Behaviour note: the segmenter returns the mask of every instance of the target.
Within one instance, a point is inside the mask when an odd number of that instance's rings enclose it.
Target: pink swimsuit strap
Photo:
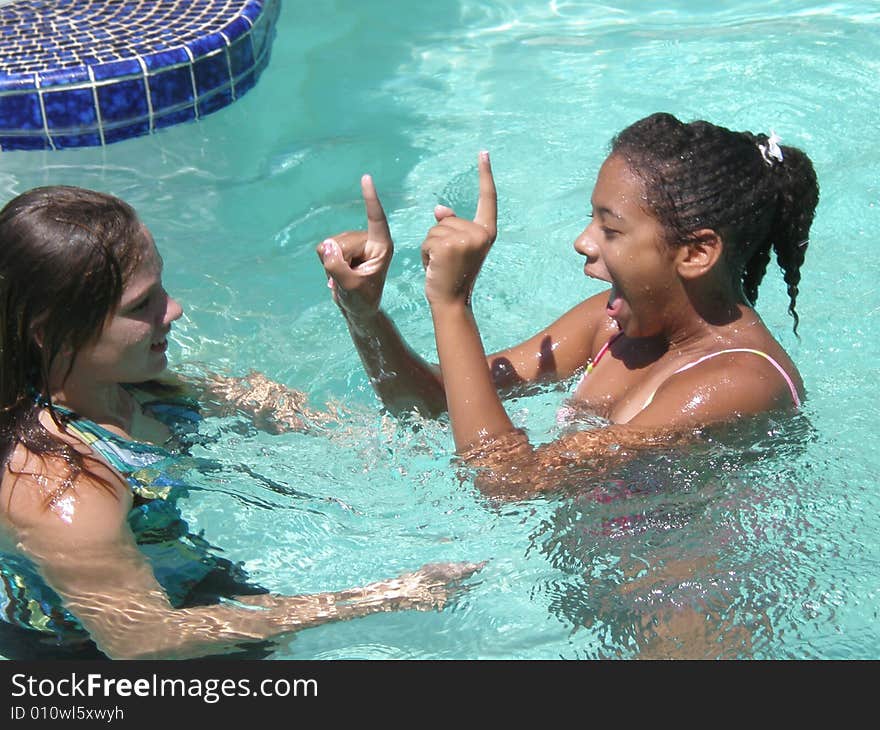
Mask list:
[[[595,367],[611,346],[619,337],[623,335],[623,331],[619,331],[610,337],[604,344],[597,353],[595,357],[588,362],[584,375],[581,380],[592,372]]]
[[[595,357],[590,359],[583,374],[579,379],[575,389],[590,375],[595,367],[610,348],[614,341],[622,335],[624,331],[619,331],[613,335],[605,342],[597,353]],[[566,404],[560,407],[557,412],[556,418],[558,423],[563,423],[575,415],[576,411],[572,406]]]
[[[677,369],[671,375],[676,375],[719,355],[740,352],[751,353],[762,357],[775,367],[787,384],[796,409],[801,407],[801,402],[795,385],[791,378],[782,366],[774,359],[763,351],[747,348],[730,348],[705,355]],[[624,332],[620,331],[609,338],[597,353],[595,357],[588,363],[585,371],[578,384],[591,374],[593,370],[612,345]],[[653,400],[661,384],[647,399],[640,410],[647,408]]]
[[[795,407],[799,409],[801,404],[795,385],[791,378],[781,365],[774,359],[770,356],[762,351],[746,348],[731,348],[704,355],[696,360],[683,366],[672,373],[673,376],[683,372],[704,362],[714,357],[724,354],[741,352],[754,354],[762,357],[775,367],[787,384],[789,388]],[[661,384],[649,397],[642,407],[642,411],[651,403]]]

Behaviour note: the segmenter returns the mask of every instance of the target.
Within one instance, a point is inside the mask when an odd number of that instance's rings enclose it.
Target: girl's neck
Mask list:
[[[91,382],[87,384],[77,382],[71,377],[60,387],[52,389],[52,402],[63,406],[96,423],[107,426],[113,426],[126,433],[130,432],[136,404],[134,399],[119,383],[107,383]]]
[[[668,336],[670,348],[690,349],[697,348],[707,340],[717,341],[726,339],[732,331],[736,330],[752,312],[739,291],[733,287],[728,277],[711,276],[689,281],[684,288],[685,295],[678,310],[671,319],[672,325]]]

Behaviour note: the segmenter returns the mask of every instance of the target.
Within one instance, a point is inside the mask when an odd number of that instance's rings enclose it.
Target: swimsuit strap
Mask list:
[[[60,405],[53,405],[54,409],[65,416],[65,428],[126,478],[135,493],[146,498],[164,497],[169,487],[178,481],[169,475],[172,466],[177,464],[179,456],[166,446],[126,438]],[[200,417],[197,411],[182,403],[154,401],[148,404],[141,403],[143,408],[149,408],[154,416],[171,430],[172,438],[183,435],[182,427],[194,425]]]
[[[787,384],[789,388],[795,407],[799,409],[801,404],[796,388],[791,378],[781,365],[777,361],[767,354],[762,351],[746,348],[732,348],[719,351],[705,355],[692,362],[685,365],[674,371],[670,377],[674,376],[700,364],[707,360],[719,355],[739,352],[750,353],[763,357],[776,368]],[[643,410],[648,407],[662,384],[648,397],[641,410]]]
[[[586,367],[575,388],[579,387],[582,382],[590,375],[595,367],[610,348],[613,343],[623,334],[622,330],[614,334],[604,343],[595,356],[588,361]],[[563,423],[575,414],[575,409],[568,405],[562,405],[557,412],[557,423]]]
[[[585,376],[589,375],[614,342],[623,334],[623,331],[621,330],[610,337],[600,349],[597,353],[595,357],[588,362],[585,374]]]

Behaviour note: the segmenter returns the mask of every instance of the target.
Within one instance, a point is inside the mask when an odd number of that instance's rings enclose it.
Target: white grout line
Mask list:
[[[101,146],[106,145],[105,140],[103,126],[103,121],[101,113],[99,101],[97,93],[97,88],[94,83],[94,74],[92,66],[88,66],[87,69],[89,77],[92,82],[91,88],[94,103]]]
[[[143,59],[139,54],[137,59],[141,67],[144,87],[148,111],[149,129],[149,133],[154,133],[154,113],[151,96],[151,89],[149,81],[149,72]]]
[[[35,85],[38,95],[41,111],[43,121],[44,131],[49,141],[52,150],[56,150],[54,142],[49,130],[46,114],[45,104],[41,87],[39,74],[34,73]]]
[[[195,120],[199,120],[200,116],[198,106],[198,92],[194,72],[194,68],[195,58],[192,52],[185,44],[183,47],[191,61],[189,67],[193,93],[193,102],[194,116]]]

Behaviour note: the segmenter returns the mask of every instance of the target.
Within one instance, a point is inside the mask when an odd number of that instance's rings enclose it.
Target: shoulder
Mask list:
[[[140,406],[144,414],[159,422],[163,430],[176,429],[180,423],[196,423],[202,419],[202,404],[194,383],[178,377],[174,379],[155,380],[125,387]],[[154,429],[148,429],[138,438],[155,443],[164,443],[168,435],[156,433]]]
[[[608,293],[603,291],[584,300],[570,309],[535,335],[530,342],[549,342],[553,348],[566,348],[579,351],[584,350],[590,351],[602,345],[610,337],[618,331],[616,325],[606,313]]]
[[[649,405],[630,422],[641,425],[670,425],[705,424],[779,410],[793,410],[802,396],[802,384],[797,370],[781,349],[771,356],[762,350],[747,348],[733,348],[700,358],[676,372],[659,387]]]
[[[577,304],[555,321],[550,327],[573,318],[576,319],[583,325],[584,323],[596,325],[611,321],[606,312],[606,307],[608,299],[608,292],[605,291],[591,296]]]
[[[77,471],[59,454],[35,454],[19,444],[13,452],[3,471],[0,481],[0,517],[14,533],[38,539],[45,538],[61,544],[85,544],[96,541],[100,542],[122,530],[132,503],[131,491],[120,475],[92,456],[85,455],[85,471]]]
[[[199,390],[196,383],[172,373],[165,373],[160,378],[140,383],[125,386],[126,390],[141,404],[152,402],[165,402],[193,406],[197,407],[198,403]]]
[[[489,355],[488,360],[497,384],[504,385],[548,379],[560,379],[570,376],[585,365],[588,360],[612,333],[613,323],[604,311],[608,296],[606,292],[592,296],[576,305],[527,340],[516,345]]]

